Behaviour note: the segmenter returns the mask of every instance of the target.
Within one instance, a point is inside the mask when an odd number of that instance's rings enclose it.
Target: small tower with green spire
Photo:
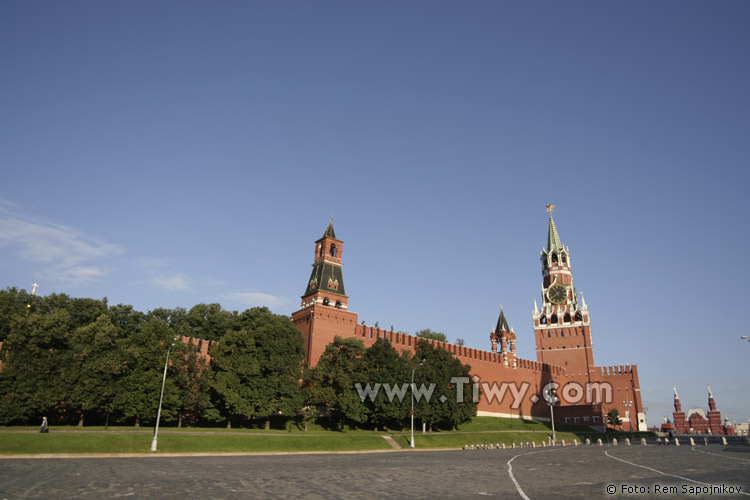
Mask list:
[[[517,363],[516,358],[516,351],[515,347],[516,335],[512,327],[509,327],[501,304],[501,309],[497,324],[494,330],[490,333],[490,338],[492,345],[492,352],[497,352],[498,344],[500,345],[500,354],[502,363],[507,366],[511,366],[515,367]]]

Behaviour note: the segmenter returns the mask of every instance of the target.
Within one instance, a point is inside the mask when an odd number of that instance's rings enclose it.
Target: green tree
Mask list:
[[[215,303],[209,304],[201,304],[194,305],[187,314],[187,320],[190,330],[190,336],[200,339],[218,341],[229,330],[236,329],[236,314],[223,310],[220,305]]]
[[[617,426],[621,424],[621,420],[619,416],[619,411],[616,409],[610,409],[607,415],[607,419],[609,424],[616,427]]]
[[[144,326],[148,319],[146,315],[136,310],[131,305],[120,304],[108,307],[106,312],[117,331],[118,337],[128,339],[132,337],[137,336],[143,326]]]
[[[32,301],[32,297],[24,290],[20,290],[14,287],[10,287],[0,291],[0,342],[4,342],[11,330],[11,327],[14,321],[14,317],[23,314],[28,314]]]
[[[95,321],[75,329],[72,333],[70,344],[70,358],[66,364],[62,379],[68,388],[67,404],[78,417],[78,425],[83,426],[86,413],[98,410],[109,410],[114,402],[117,387],[126,370],[125,360],[122,354],[122,343],[108,315],[102,313]]]
[[[168,381],[176,387],[176,407],[178,427],[182,427],[184,422],[193,423],[203,420],[217,421],[219,416],[211,401],[210,390],[211,371],[207,359],[199,356],[198,347],[191,342],[185,342],[177,341],[172,350],[171,361],[168,372]]]
[[[364,404],[368,411],[368,419],[375,426],[376,430],[380,426],[394,427],[402,424],[409,418],[410,404],[410,397],[399,399],[398,392],[390,392],[393,397],[389,399],[385,384],[392,391],[396,388],[402,388],[409,383],[410,373],[407,366],[410,357],[400,355],[387,339],[378,338],[372,346],[366,349],[364,356],[364,362],[366,369],[366,375],[365,384],[370,384],[373,391],[378,383],[380,388],[375,398],[366,397]]]
[[[254,402],[258,400],[258,388],[260,380],[260,370],[255,339],[251,333],[245,329],[235,331],[231,330],[226,333],[217,344],[213,345],[210,352],[212,359],[211,368],[213,373],[211,382],[212,398],[213,404],[226,422],[227,428],[231,428],[233,422],[250,418],[256,415],[256,409]]]
[[[63,375],[66,364],[70,359],[68,341],[70,333],[69,314],[64,310],[58,309],[46,314],[33,312],[14,316],[0,356],[4,365],[0,371],[0,422],[24,422],[30,419],[59,414],[69,389],[64,383]]]
[[[188,312],[183,308],[168,309],[164,308],[157,308],[148,313],[148,318],[157,318],[167,323],[173,331],[176,337],[177,336],[200,338],[195,336],[188,319]]]
[[[443,342],[448,342],[447,337],[444,333],[438,332],[433,331],[429,329],[425,329],[418,331],[415,335],[420,338],[429,339],[438,341]]]
[[[368,410],[361,400],[355,386],[356,383],[366,383],[365,364],[363,358],[365,351],[364,344],[360,339],[352,338],[343,338],[336,336],[333,342],[329,344],[315,367],[307,371],[305,375],[305,382],[308,392],[310,404],[324,408],[332,423],[341,429],[348,423],[352,425],[367,422]]]
[[[470,384],[470,365],[464,365],[449,352],[441,348],[434,347],[430,341],[421,338],[417,343],[414,356],[412,360],[412,367],[417,367],[415,371],[415,383],[418,387],[422,384],[429,388],[434,383],[434,389],[429,399],[423,397],[415,407],[415,417],[426,423],[431,430],[433,426],[455,429],[462,423],[469,421],[471,417],[476,415],[477,403],[473,399],[473,390]]]
[[[305,358],[304,341],[301,333],[288,317],[276,315],[264,306],[247,310],[238,316],[238,321],[243,327],[252,332],[255,342],[259,373],[259,377],[255,380],[257,387],[257,398],[254,402],[256,416],[266,416],[266,429],[270,429],[270,415],[277,414],[290,416],[295,414],[301,407],[303,403],[300,389],[301,367]]]
[[[165,361],[167,352],[173,341],[173,332],[165,322],[152,318],[128,336],[122,351],[127,370],[118,386],[114,404],[115,409],[125,418],[134,420],[134,424],[137,428],[145,421],[154,421],[157,411]],[[166,420],[175,420],[178,407],[176,388],[173,379],[168,378],[165,390],[162,414]],[[127,314],[124,316],[133,319],[133,315]]]

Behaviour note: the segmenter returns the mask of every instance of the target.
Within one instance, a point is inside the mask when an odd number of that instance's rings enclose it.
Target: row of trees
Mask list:
[[[273,314],[266,308],[254,308],[241,313],[225,311],[217,304],[199,304],[190,309],[158,309],[144,314],[127,305],[108,306],[107,300],[71,298],[63,294],[35,297],[13,287],[0,292],[0,364],[0,424],[35,422],[45,415],[58,422],[108,421],[138,425],[154,421],[167,349],[172,343],[162,414],[164,421],[173,423],[238,425],[262,419],[268,428],[271,416],[306,420],[319,415],[335,426],[402,426],[409,420],[410,398],[388,398],[383,390],[377,397],[363,397],[359,388],[387,383],[392,386],[408,384],[414,368],[416,383],[435,384],[436,392],[428,403],[424,398],[415,406],[415,417],[431,425],[454,427],[474,415],[477,407],[470,401],[457,404],[451,377],[468,377],[468,368],[442,349],[434,349],[428,341],[419,342],[415,356],[398,352],[382,338],[367,350],[358,339],[335,339],[314,369],[305,369],[302,335],[288,317]],[[212,340],[209,364],[193,344],[173,340],[181,336]],[[444,404],[437,400],[442,394],[446,396]]]

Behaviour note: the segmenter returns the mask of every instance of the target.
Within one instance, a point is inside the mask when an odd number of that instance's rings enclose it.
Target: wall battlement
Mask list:
[[[496,326],[490,334],[491,350],[478,349],[419,337],[401,332],[359,324],[357,314],[349,309],[348,296],[323,286],[315,273],[308,282],[306,294],[302,297],[301,308],[292,314],[292,320],[302,333],[305,340],[308,366],[315,366],[326,346],[338,336],[345,338],[359,338],[368,349],[380,338],[387,339],[396,350],[414,353],[418,340],[426,340],[434,347],[444,349],[470,368],[474,383],[480,383],[485,394],[478,402],[478,413],[489,416],[548,418],[549,409],[542,397],[546,386],[551,382],[565,382],[571,401],[561,400],[561,407],[576,407],[574,386],[597,387],[605,381],[613,394],[630,394],[634,401],[629,407],[619,395],[608,409],[619,409],[633,428],[645,430],[646,422],[641,401],[636,365],[599,367],[595,365],[591,332],[589,324],[588,307],[573,285],[569,249],[562,245],[552,215],[553,204],[546,208],[550,214],[547,244],[540,256],[542,263],[542,312],[534,305],[534,338],[537,344],[537,360],[519,359],[516,353],[517,334],[509,326],[502,309]],[[316,242],[313,269],[319,269],[321,261],[327,265],[320,275],[343,283],[340,254],[335,252],[343,247],[343,242],[335,237],[331,220],[323,237]],[[589,405],[594,417],[600,422],[605,422],[604,408]],[[509,396],[508,387],[525,393],[518,401]]]
[[[605,366],[601,367],[601,376],[605,377],[608,376],[612,376],[630,374],[637,373],[637,365],[614,365],[610,366]]]

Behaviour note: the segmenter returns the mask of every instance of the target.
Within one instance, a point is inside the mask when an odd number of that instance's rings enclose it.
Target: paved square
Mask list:
[[[681,487],[729,486],[742,488],[740,493],[713,492],[710,498],[748,498],[750,491],[750,453],[725,451],[723,446],[591,446],[525,449],[446,451],[413,451],[370,453],[167,457],[0,459],[0,499],[12,500],[30,498],[67,499],[121,498],[238,499],[332,498],[336,499],[405,498],[423,499],[474,498],[488,497],[541,499],[564,498],[701,498],[706,496],[685,493]],[[614,488],[615,494],[609,494],[607,487]]]

